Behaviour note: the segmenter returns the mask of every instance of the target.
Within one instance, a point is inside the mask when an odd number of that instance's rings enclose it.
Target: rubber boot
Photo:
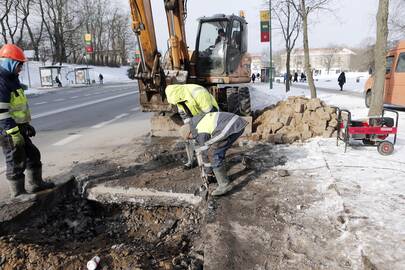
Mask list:
[[[43,181],[42,176],[42,167],[34,169],[27,169],[26,171],[26,175],[27,179],[28,189],[27,189],[29,193],[35,193],[43,190],[50,189],[55,187],[55,183],[47,182]]]
[[[196,167],[196,160],[194,157],[194,146],[193,142],[189,141],[187,141],[185,147],[186,152],[187,156],[187,163],[184,164],[184,169],[188,170],[193,168]]]
[[[225,166],[222,166],[218,168],[214,168],[213,170],[218,183],[218,187],[213,191],[211,195],[214,196],[220,196],[225,194],[231,190],[232,188],[228,179]]]
[[[8,180],[9,188],[10,192],[10,196],[11,198],[15,198],[21,195],[27,194],[27,191],[25,190],[24,183],[24,178],[20,178],[22,179],[12,180]]]

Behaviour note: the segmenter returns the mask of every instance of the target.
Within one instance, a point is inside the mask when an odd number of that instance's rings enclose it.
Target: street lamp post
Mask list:
[[[270,55],[269,60],[270,61],[269,68],[270,90],[273,89],[273,75],[272,58],[272,26],[271,21],[272,15],[271,0],[269,0],[269,38],[269,50]]]

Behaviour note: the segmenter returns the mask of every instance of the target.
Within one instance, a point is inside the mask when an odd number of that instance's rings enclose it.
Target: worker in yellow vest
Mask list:
[[[27,193],[27,191],[34,193],[46,189],[54,187],[54,183],[44,182],[42,178],[42,167],[40,151],[32,142],[30,137],[37,135],[34,127],[30,125],[31,115],[27,99],[22,88],[18,77],[26,58],[23,51],[17,46],[13,44],[6,44],[0,50],[0,141],[6,161],[6,177],[8,181],[10,189],[11,197],[16,197]],[[27,190],[25,188],[25,169],[27,178]]]
[[[191,118],[200,114],[219,111],[219,107],[214,97],[209,93],[207,89],[199,85],[193,84],[173,84],[168,86],[167,85],[165,92],[169,103],[177,106],[178,111],[184,123],[188,123]],[[187,163],[184,165],[186,169],[190,169],[194,167],[195,163],[194,152],[194,145],[191,139],[186,142]]]
[[[226,152],[232,145],[243,133],[245,128],[248,124],[248,122],[238,115],[226,112],[211,112],[213,113],[201,114],[190,119],[190,123],[183,125],[180,129],[180,134],[183,139],[195,139],[200,147],[195,150],[203,153],[204,167],[210,167],[212,168],[219,186],[212,192],[212,196],[221,196],[231,190],[231,186],[227,176],[225,164],[224,165]]]

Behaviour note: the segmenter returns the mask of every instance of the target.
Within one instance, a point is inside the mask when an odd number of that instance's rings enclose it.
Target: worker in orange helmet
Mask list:
[[[41,155],[38,149],[32,142],[30,138],[36,135],[34,127],[30,125],[31,115],[27,100],[19,80],[19,75],[23,65],[27,60],[22,49],[13,44],[6,44],[0,50],[0,141],[6,161],[6,177],[8,181],[12,198],[27,194],[27,190],[32,193],[42,190],[54,187],[54,183],[44,182],[42,178],[42,170]],[[25,189],[25,169],[27,178],[27,189]]]

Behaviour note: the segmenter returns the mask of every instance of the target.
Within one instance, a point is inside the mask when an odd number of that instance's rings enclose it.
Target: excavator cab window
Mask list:
[[[228,55],[227,59],[228,59],[227,63],[229,72],[232,73],[236,70],[240,62],[241,56],[241,35],[242,31],[241,24],[238,20],[233,20],[232,24],[231,35],[231,40],[228,49]]]
[[[197,41],[197,45],[198,59],[197,68],[200,75],[220,75],[224,74],[225,70],[225,61],[227,49],[228,37],[227,39],[228,24],[228,20],[216,20],[214,21],[205,21],[201,23],[200,28],[199,35]]]

